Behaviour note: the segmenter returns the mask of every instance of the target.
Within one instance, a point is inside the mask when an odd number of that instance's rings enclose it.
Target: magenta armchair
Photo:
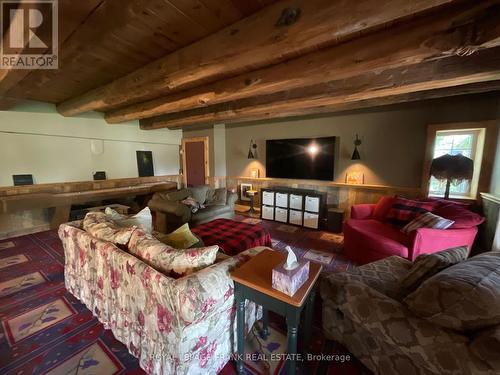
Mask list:
[[[374,218],[375,204],[361,204],[352,206],[351,213],[351,218],[344,223],[344,254],[352,260],[360,264],[364,264],[395,255],[405,258],[412,261],[419,255],[437,252],[453,247],[466,245],[470,250],[478,230],[477,223],[482,221],[481,217],[477,215],[480,219],[468,227],[453,229],[442,230],[426,228],[421,228],[408,235],[402,233],[399,228]]]

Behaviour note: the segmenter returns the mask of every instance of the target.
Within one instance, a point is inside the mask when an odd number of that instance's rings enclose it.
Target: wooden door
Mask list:
[[[206,184],[209,175],[208,158],[208,137],[197,137],[195,138],[185,138],[182,140],[183,160],[183,183],[188,187],[202,185]]]

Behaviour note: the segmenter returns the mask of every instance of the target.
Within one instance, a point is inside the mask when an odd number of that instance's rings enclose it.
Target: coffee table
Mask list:
[[[299,357],[297,350],[298,329],[302,310],[306,309],[303,329],[305,349],[310,341],[315,292],[314,287],[322,268],[319,264],[311,262],[308,280],[292,297],[272,288],[272,269],[286,259],[286,254],[266,249],[231,273],[231,277],[234,282],[234,289],[237,312],[237,374],[244,374],[243,358],[244,354],[245,301],[248,299],[263,307],[263,334],[267,336],[268,332],[268,309],[286,318],[287,326],[287,339],[288,343],[287,354],[287,369],[286,374],[295,374],[296,368],[296,361]]]
[[[228,255],[232,256],[251,248],[261,246],[272,247],[272,242],[270,234],[262,225],[256,224],[255,225],[223,218],[217,219],[207,223],[201,224],[192,229],[192,232],[201,238],[206,246],[217,245]]]

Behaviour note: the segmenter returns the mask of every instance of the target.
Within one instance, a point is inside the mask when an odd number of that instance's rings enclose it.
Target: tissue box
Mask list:
[[[284,267],[287,261],[284,261],[277,266],[272,270],[272,287],[292,297],[300,287],[308,280],[309,274],[309,266],[310,262],[305,260],[298,260],[299,266],[292,270],[286,270]]]

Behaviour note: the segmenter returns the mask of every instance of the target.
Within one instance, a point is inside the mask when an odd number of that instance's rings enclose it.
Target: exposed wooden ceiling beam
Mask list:
[[[13,107],[22,101],[22,100],[16,98],[6,97],[1,97],[0,100],[0,111],[3,111],[11,109]]]
[[[289,61],[221,81],[150,101],[115,110],[106,114],[106,120],[110,123],[118,123],[126,121],[151,117],[257,96],[314,85],[326,81],[354,76],[373,70],[379,70],[414,64],[425,60],[436,59],[456,54],[470,53],[483,48],[490,48],[500,45],[500,27],[495,25],[500,24],[500,7],[486,8],[487,2],[482,2],[479,6],[462,8],[453,13],[432,20],[424,19],[394,29],[386,30],[357,39],[353,41],[302,56]]]
[[[436,99],[442,98],[494,92],[500,92],[500,80],[498,80],[444,88],[410,93],[356,101],[332,106],[327,106],[312,108],[307,115],[333,114],[341,112],[380,107],[397,104]],[[285,117],[297,117],[305,114],[299,108],[296,113],[289,112],[287,116],[273,116],[277,119]],[[259,118],[255,117],[245,121],[273,120],[269,116]],[[170,126],[169,129],[179,129],[187,126]],[[246,120],[228,122],[228,124],[242,122]],[[143,127],[147,129],[147,124],[144,124]]]
[[[281,92],[260,97],[232,102],[214,106],[141,120],[141,129],[173,128],[199,124],[207,124],[217,122],[237,122],[303,115],[319,112],[334,111],[336,107],[360,101],[376,99],[387,97],[484,82],[500,80],[500,47],[483,51],[471,56],[454,56],[401,68],[391,69],[380,72],[372,72],[358,76],[285,92]]]
[[[67,16],[59,19],[59,43],[62,44],[74,31],[104,0],[88,0],[75,2],[71,0],[60,0],[58,4],[59,8],[59,12]],[[3,96],[8,95],[8,92],[20,82],[33,72],[33,70],[25,69],[0,69],[0,97]],[[40,35],[47,35],[52,31],[45,28],[36,31]],[[10,27],[4,37],[7,38],[10,32]]]
[[[334,44],[398,21],[432,10],[458,0],[360,0],[355,2],[324,0],[282,0],[229,27],[164,57],[106,85],[92,90],[82,95],[59,104],[58,111],[66,117],[91,110],[107,110],[133,103],[148,100],[183,89],[187,89],[280,62],[314,50]]]

